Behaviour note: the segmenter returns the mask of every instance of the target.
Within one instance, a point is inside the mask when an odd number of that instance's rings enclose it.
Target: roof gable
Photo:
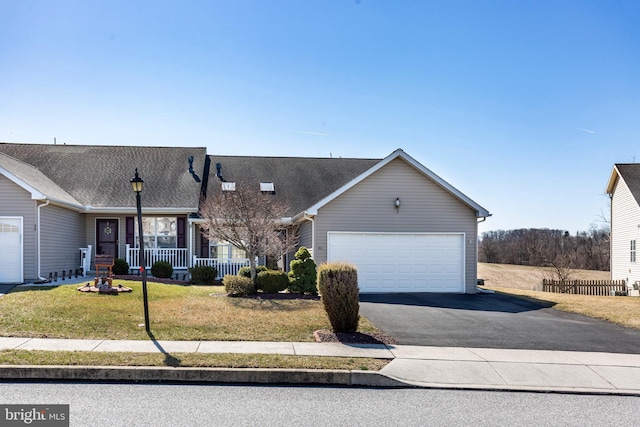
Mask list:
[[[204,168],[206,148],[177,147],[98,146],[0,143],[0,152],[28,164],[83,206],[96,210],[105,209],[135,209],[135,199],[129,181],[136,167],[145,182],[143,193],[143,210],[197,211],[200,194],[200,185],[189,171],[189,157],[193,156],[193,168],[198,175]]]
[[[80,203],[38,170],[31,166],[19,160],[13,158],[0,152],[0,173],[16,184],[31,194],[31,198],[35,200],[48,200],[80,209],[84,207]]]
[[[319,209],[368,177],[388,164],[392,161],[399,158],[403,160],[441,187],[453,196],[475,211],[477,217],[487,217],[491,215],[488,211],[458,190],[433,172],[407,154],[402,149],[398,149],[364,172],[343,185],[307,209],[307,213],[311,215],[315,215]]]

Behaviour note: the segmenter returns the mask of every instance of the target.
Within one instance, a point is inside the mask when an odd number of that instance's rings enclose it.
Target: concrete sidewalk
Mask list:
[[[222,353],[269,354],[391,359],[390,363],[378,372],[328,370],[253,369],[150,367],[0,366],[0,379],[59,380],[185,381],[208,382],[292,384],[327,384],[361,386],[450,388],[462,389],[503,390],[640,395],[640,354],[628,354],[445,347],[395,346],[333,343],[283,342],[184,341],[74,340],[0,337],[0,350],[86,351],[97,352],[157,352],[166,354],[187,353]]]

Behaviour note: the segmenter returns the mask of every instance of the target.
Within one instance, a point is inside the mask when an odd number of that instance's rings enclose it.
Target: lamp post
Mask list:
[[[149,315],[148,308],[147,284],[146,277],[145,252],[144,248],[143,231],[141,205],[141,198],[140,194],[142,190],[144,181],[139,177],[137,167],[135,170],[135,176],[130,180],[133,190],[136,194],[137,213],[138,221],[139,247],[140,245],[139,254],[139,260],[142,279],[143,299],[144,308],[145,328],[146,332],[150,333]]]

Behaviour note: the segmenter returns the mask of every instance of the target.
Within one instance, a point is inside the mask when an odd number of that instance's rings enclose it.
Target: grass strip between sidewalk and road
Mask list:
[[[70,351],[42,351],[6,350],[0,352],[0,365],[24,365],[91,366],[147,366],[239,368],[292,369],[316,369],[359,370],[378,371],[390,362],[384,359],[335,357],[299,356],[264,354],[204,354],[182,353],[165,354],[155,353],[117,353]]]

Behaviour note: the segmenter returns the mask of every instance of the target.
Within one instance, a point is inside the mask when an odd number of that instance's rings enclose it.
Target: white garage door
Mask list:
[[[22,283],[22,245],[21,241],[22,231],[22,218],[14,218],[0,217],[0,247],[2,251],[2,256],[0,256],[0,283]]]
[[[364,233],[328,232],[328,261],[345,261],[355,264],[358,269],[358,282],[361,293],[384,292],[464,292],[464,234],[407,233]]]

